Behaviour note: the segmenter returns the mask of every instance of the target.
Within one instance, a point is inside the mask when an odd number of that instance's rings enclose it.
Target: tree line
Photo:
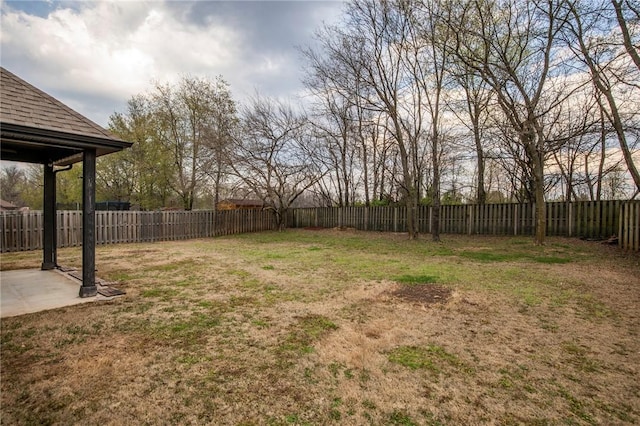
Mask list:
[[[350,0],[339,23],[317,29],[315,45],[300,48],[309,98],[303,103],[271,98],[257,94],[240,104],[233,100],[229,86],[221,76],[214,79],[185,76],[177,84],[156,83],[150,91],[131,97],[125,112],[112,114],[108,128],[119,137],[134,142],[133,148],[98,160],[98,199],[128,201],[146,210],[174,205],[186,209],[214,207],[221,198],[258,198],[280,218],[297,203],[331,206],[405,204],[410,238],[417,237],[416,209],[421,202],[433,205],[432,239],[439,240],[439,206],[444,202],[536,202],[536,242],[544,243],[545,201],[636,197],[640,191],[640,175],[636,166],[640,137],[640,9],[631,0],[459,0]]]

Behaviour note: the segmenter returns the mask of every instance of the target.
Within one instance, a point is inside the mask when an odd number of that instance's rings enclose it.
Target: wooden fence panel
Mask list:
[[[446,205],[441,207],[441,233],[500,235],[533,235],[536,227],[535,204],[523,204],[506,203],[502,204],[470,205]],[[619,214],[622,202],[617,200],[596,202],[552,202],[546,204],[546,216],[547,236],[572,236],[592,238],[607,238],[618,232]],[[328,208],[296,208],[289,212],[288,222],[290,227],[299,228],[311,226],[329,228],[345,226],[363,230],[371,230],[387,232],[406,232],[406,207],[362,207]],[[430,206],[417,206],[417,226],[420,233],[430,233],[431,229],[432,210]]]
[[[619,245],[626,250],[636,251],[640,251],[640,201],[629,201],[622,204],[619,215],[619,230],[618,234],[619,238]]]
[[[96,244],[109,244],[164,241],[212,237],[237,233],[269,230],[273,228],[273,215],[270,211],[250,210],[236,210],[234,211],[167,211],[163,212],[119,211],[96,211]],[[41,210],[28,212],[0,212],[0,252],[20,251],[42,249],[43,229],[43,216]],[[82,211],[57,211],[57,246],[61,248],[66,247],[80,246],[82,241]]]

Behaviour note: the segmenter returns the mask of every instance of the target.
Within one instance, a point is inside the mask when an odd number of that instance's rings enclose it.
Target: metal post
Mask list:
[[[43,260],[41,270],[50,270],[56,268],[56,234],[57,230],[56,217],[56,177],[54,171],[53,165],[44,164],[44,188],[43,211],[44,226],[43,241]]]
[[[95,282],[95,193],[96,167],[96,149],[85,149],[83,152],[83,212],[82,219],[83,225],[82,256],[82,284],[80,290],[80,297],[89,297],[97,295],[97,288]]]

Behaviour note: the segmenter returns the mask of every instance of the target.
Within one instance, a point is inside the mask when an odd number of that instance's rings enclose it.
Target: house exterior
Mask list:
[[[250,199],[224,199],[226,200],[219,201],[216,207],[218,211],[219,210],[240,210],[257,209],[261,209],[264,207],[264,203],[260,200]]]
[[[0,199],[0,211],[15,211],[19,210],[19,207],[8,201],[7,201]]]

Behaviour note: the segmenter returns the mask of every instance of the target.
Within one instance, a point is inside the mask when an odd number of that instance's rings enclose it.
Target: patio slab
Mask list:
[[[0,271],[0,317],[4,318],[14,316],[99,300],[109,300],[102,295],[86,298],[79,298],[79,291],[80,285],[78,281],[57,270],[44,271],[37,269]]]

